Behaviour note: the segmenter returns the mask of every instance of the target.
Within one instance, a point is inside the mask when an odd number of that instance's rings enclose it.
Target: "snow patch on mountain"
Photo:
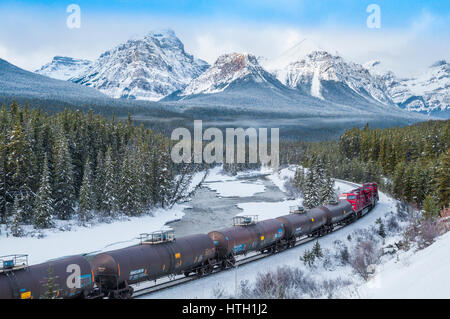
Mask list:
[[[278,79],[284,84],[290,87],[299,89],[312,95],[317,97],[326,98],[322,92],[323,82],[338,84],[340,85],[340,90],[352,91],[351,94],[355,94],[361,98],[386,105],[393,104],[390,98],[385,92],[385,87],[383,82],[379,79],[371,75],[368,70],[359,64],[344,61],[342,57],[331,54],[325,51],[313,51],[304,58],[290,64],[286,67],[275,72]]]
[[[55,56],[52,61],[46,64],[39,69],[35,71],[35,73],[46,76],[56,79],[63,80],[68,80],[73,77],[77,77],[84,72],[91,66],[92,62],[88,60],[70,58],[72,57]]]
[[[318,67],[316,67],[314,71],[314,73],[311,85],[311,95],[318,98],[323,99],[324,99],[320,92],[321,88],[320,77],[320,68]]]
[[[71,79],[73,82],[96,88],[102,92],[114,98],[123,98],[156,101],[175,91],[183,88],[207,69],[209,65],[204,61],[196,59],[185,51],[182,43],[172,30],[152,31],[142,39],[132,39],[104,53],[83,73],[79,76]]]

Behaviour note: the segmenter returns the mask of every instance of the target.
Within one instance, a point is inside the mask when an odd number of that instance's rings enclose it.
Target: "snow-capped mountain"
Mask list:
[[[340,84],[340,101],[338,97],[334,100],[329,92],[331,85],[323,79],[321,84],[324,89],[319,91],[329,99],[317,98],[311,95],[300,82],[295,86],[290,87],[280,82],[277,78],[262,67],[255,56],[247,53],[233,53],[220,56],[212,66],[182,90],[175,92],[160,101],[173,106],[179,106],[194,113],[203,114],[207,113],[222,114],[243,112],[247,114],[267,113],[274,114],[283,114],[289,118],[297,116],[308,118],[311,125],[316,121],[312,117],[323,118],[319,122],[326,118],[343,119],[347,121],[351,119],[364,120],[370,119],[370,123],[405,123],[414,122],[417,116],[403,110],[392,103],[387,105],[379,102],[372,98],[362,98],[362,93],[357,94],[347,86]],[[371,77],[367,70],[363,68],[362,72],[370,79]],[[341,94],[341,92],[345,92],[347,96]]]
[[[368,63],[366,66],[372,73],[377,75],[386,85],[387,91],[397,105],[409,111],[414,111],[424,113],[432,113],[436,115],[448,115],[450,107],[450,64],[443,60],[437,62],[432,65],[423,73],[410,78],[400,78],[390,71],[383,74],[377,69],[381,62],[375,63]]]
[[[368,70],[359,64],[344,61],[340,56],[333,55],[325,51],[313,51],[305,57],[295,62],[291,63],[284,68],[275,72],[278,79],[284,84],[292,88],[296,88],[304,93],[315,97],[324,100],[347,104],[357,101],[362,101],[386,105],[393,105],[392,101],[387,93],[383,81],[374,76],[372,76]]]
[[[102,92],[114,98],[124,98],[156,101],[173,92],[183,88],[207,69],[209,65],[205,62],[196,58],[184,51],[184,46],[172,30],[152,31],[142,39],[132,39],[102,54],[87,70],[77,77],[71,78],[73,82],[96,88]]]
[[[87,70],[92,63],[91,61],[87,60],[80,59],[76,59],[69,57],[55,56],[52,61],[48,63],[41,67],[41,69],[35,71],[35,73],[61,80],[67,80],[73,77],[76,77]]]
[[[225,54],[219,57],[214,64],[201,75],[195,79],[185,88],[178,94],[181,97],[203,94],[210,94],[222,92],[238,81],[250,83],[250,82],[271,84],[275,86],[280,86],[280,83],[269,73],[260,66],[256,57],[253,55],[246,53],[233,53],[229,54]]]

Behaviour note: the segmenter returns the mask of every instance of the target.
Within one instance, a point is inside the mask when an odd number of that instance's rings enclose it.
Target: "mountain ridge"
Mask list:
[[[172,30],[159,30],[148,33],[143,39],[133,39],[121,44],[110,50],[105,51],[86,71],[77,76],[70,79],[72,82],[87,86],[93,87],[114,98],[123,98],[156,101],[173,92],[184,87],[193,79],[200,75],[209,65],[204,61],[197,59],[185,52],[183,43],[178,39]]]

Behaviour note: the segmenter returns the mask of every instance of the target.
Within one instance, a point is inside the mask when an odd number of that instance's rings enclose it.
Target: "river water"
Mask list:
[[[252,196],[238,197],[239,196],[227,197],[221,196],[215,191],[208,188],[208,181],[196,192],[191,201],[187,203],[188,207],[184,209],[185,215],[178,221],[169,223],[168,226],[174,229],[177,237],[199,233],[205,234],[211,231],[227,227],[232,225],[232,218],[243,210],[236,206],[241,203],[260,202],[280,202],[285,200],[286,196],[277,186],[264,176],[259,177],[243,178],[239,180],[249,185],[250,188],[253,183],[263,184],[265,188],[264,192],[257,193]]]

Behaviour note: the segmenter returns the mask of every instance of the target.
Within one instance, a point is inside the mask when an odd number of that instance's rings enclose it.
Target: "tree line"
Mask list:
[[[32,109],[27,105],[23,108],[14,102],[8,107],[4,105],[0,110],[0,222],[10,224],[13,235],[21,236],[21,224],[32,224],[37,228],[53,227],[54,218],[66,220],[76,217],[81,221],[86,221],[96,216],[105,216],[114,217],[117,213],[136,216],[154,207],[167,207],[189,195],[192,176],[200,169],[193,165],[174,165],[170,157],[170,140],[163,136],[141,126],[135,126],[131,118],[126,121],[116,121],[114,116],[108,120],[90,111],[86,113],[78,111],[67,110],[53,115],[45,114],[40,108]]]
[[[397,127],[381,129],[377,128],[372,129],[368,127],[351,129],[342,134],[338,141],[324,142],[294,142],[282,143],[280,149],[282,164],[300,164],[304,167],[313,167],[319,161],[325,164],[325,170],[334,177],[360,183],[372,181],[377,182],[382,190],[391,194],[396,198],[412,204],[419,208],[424,208],[428,213],[437,215],[442,208],[449,206],[450,178],[450,151],[449,147],[450,137],[450,119],[441,121],[429,121],[403,127]]]

